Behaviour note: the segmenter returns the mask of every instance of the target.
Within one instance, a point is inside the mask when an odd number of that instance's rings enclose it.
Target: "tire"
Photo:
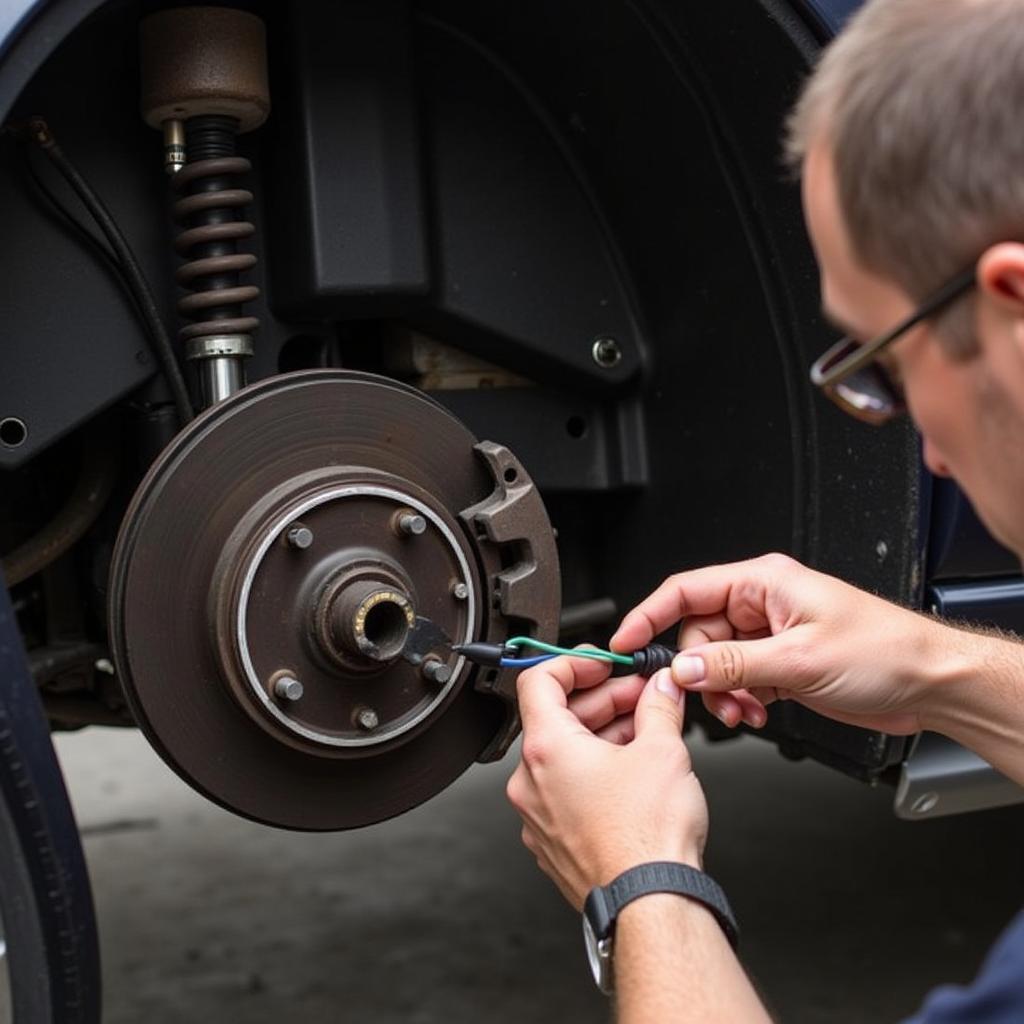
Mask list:
[[[100,1016],[100,982],[98,945],[92,899],[79,835],[34,682],[28,672],[6,588],[0,582],[0,914],[6,946],[6,968],[0,964],[0,994],[7,986],[9,1006],[0,1008],[14,1024],[97,1024]]]

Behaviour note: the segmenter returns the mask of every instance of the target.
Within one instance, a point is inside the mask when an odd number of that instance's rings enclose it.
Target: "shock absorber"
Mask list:
[[[178,197],[172,210],[181,230],[174,243],[184,260],[176,279],[188,292],[178,302],[178,311],[187,322],[178,333],[188,359],[197,365],[202,404],[207,407],[235,392],[245,384],[244,359],[253,353],[253,335],[260,322],[243,308],[260,296],[259,288],[241,279],[258,262],[254,254],[240,250],[240,244],[254,234],[254,225],[244,217],[244,208],[253,201],[252,192],[239,187],[239,178],[252,169],[249,160],[236,154],[236,136],[262,125],[269,112],[264,22],[250,13],[227,8],[187,7],[163,10],[145,18],[140,25],[142,85],[141,106],[144,120],[164,134],[164,163]]]

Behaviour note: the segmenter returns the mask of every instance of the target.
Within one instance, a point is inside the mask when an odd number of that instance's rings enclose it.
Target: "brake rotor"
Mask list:
[[[452,653],[451,644],[480,640],[501,643],[513,630],[552,640],[557,632],[559,581],[554,539],[542,502],[524,469],[506,448],[476,439],[458,420],[423,394],[393,381],[353,371],[312,371],[272,378],[226,399],[188,425],[153,465],[129,506],[113,555],[109,624],[115,664],[137,723],[167,763],[194,788],[231,811],[268,824],[308,830],[348,829],[385,819],[425,801],[453,781],[474,760],[502,755],[517,731],[512,673],[480,669]]]

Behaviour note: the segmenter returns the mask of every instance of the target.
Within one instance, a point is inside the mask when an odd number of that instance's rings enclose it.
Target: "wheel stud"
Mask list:
[[[355,717],[357,726],[366,731],[372,731],[379,727],[379,718],[377,713],[373,708],[365,707],[358,710]]]
[[[426,519],[421,515],[410,512],[400,512],[397,518],[396,524],[399,533],[405,536],[417,536],[421,535],[426,531]]]
[[[452,673],[450,668],[447,664],[436,657],[428,657],[422,664],[421,671],[424,677],[431,682],[441,685],[446,684],[451,678]]]
[[[310,547],[314,538],[313,532],[307,527],[301,523],[297,523],[290,528],[287,532],[286,537],[288,543],[293,549],[304,550]]]
[[[304,688],[302,683],[293,677],[284,676],[277,679],[273,686],[273,690],[274,694],[279,700],[287,702],[294,702],[301,699],[304,693]]]

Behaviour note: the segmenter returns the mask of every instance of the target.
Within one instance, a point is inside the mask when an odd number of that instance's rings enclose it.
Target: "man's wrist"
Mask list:
[[[638,852],[634,851],[624,852],[613,857],[605,858],[595,876],[596,880],[592,882],[591,887],[606,886],[623,873],[639,865],[656,862],[670,862],[682,864],[700,871],[704,871],[702,852],[698,847],[692,845],[673,850]]]
[[[919,716],[922,729],[941,734],[968,748],[1020,783],[1024,785],[1024,758],[1018,739],[1024,729],[1024,643],[998,634],[935,624],[940,634],[936,650],[927,661],[927,680]]]
[[[994,635],[962,629],[945,623],[933,622],[927,654],[921,661],[919,715],[923,730],[937,732],[955,739],[971,715],[972,707],[980,709],[989,701],[988,691],[1001,675],[1015,676],[1024,671],[1024,651],[1019,644]]]
[[[624,927],[626,934],[633,927],[645,928],[654,920],[665,920],[669,918],[686,922],[696,931],[703,931],[705,927],[713,929],[724,938],[724,934],[712,910],[705,904],[700,901],[684,895],[672,893],[653,893],[634,900],[619,912],[617,927],[617,935],[621,937]]]

